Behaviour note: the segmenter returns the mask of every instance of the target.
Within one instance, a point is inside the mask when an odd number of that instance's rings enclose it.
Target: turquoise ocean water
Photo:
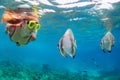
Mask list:
[[[69,0],[67,1],[61,0],[12,0],[0,0],[0,19],[1,19],[6,7],[14,8],[13,9],[21,6],[26,7],[27,4],[27,6],[38,5],[39,9],[39,14],[43,15],[42,16],[40,20],[41,25],[41,29],[39,31],[37,35],[37,39],[35,41],[31,42],[27,45],[23,46],[16,46],[16,44],[10,40],[8,35],[6,33],[5,35],[5,30],[6,24],[1,22],[0,25],[0,80],[120,80],[120,13],[120,1],[118,0],[114,1],[110,0],[95,0],[91,1],[87,0],[76,0],[71,1]],[[66,58],[62,57],[57,46],[59,40],[63,35],[68,28],[69,28],[73,31],[75,39],[77,44],[76,55],[74,59],[68,56]],[[113,48],[111,53],[105,52],[107,53],[103,53],[100,46],[100,42],[103,37],[109,29],[114,36],[115,38],[115,44]]]

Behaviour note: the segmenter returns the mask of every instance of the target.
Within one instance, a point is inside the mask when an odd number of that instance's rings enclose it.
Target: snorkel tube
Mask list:
[[[39,23],[37,19],[37,21],[33,19],[29,21],[28,20],[27,25],[28,29],[33,30],[36,32],[39,30],[40,30],[40,23]],[[32,14],[34,17],[39,18],[39,16],[37,10],[38,6],[33,5],[32,7],[33,11],[33,14]]]
[[[34,20],[30,20],[32,21],[28,21],[27,25],[30,30],[35,30],[36,33],[39,29],[40,31],[40,23]],[[34,12],[33,11],[33,16],[35,16],[39,18],[42,17],[38,15],[38,11],[37,11],[39,7],[37,6],[39,5],[33,5],[32,8]],[[38,3],[40,2],[36,0]]]

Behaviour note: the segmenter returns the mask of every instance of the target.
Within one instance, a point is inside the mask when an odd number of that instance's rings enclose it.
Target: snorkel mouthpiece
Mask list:
[[[40,24],[38,22],[31,20],[33,21],[29,21],[27,24],[28,28],[31,30],[35,29],[35,31],[38,31],[40,28]]]

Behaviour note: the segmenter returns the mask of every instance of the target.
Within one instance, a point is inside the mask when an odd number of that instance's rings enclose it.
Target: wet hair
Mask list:
[[[27,21],[32,20],[34,20],[38,22],[39,22],[39,17],[38,16],[34,16],[33,11],[33,9],[29,8],[31,9],[27,8],[20,8],[13,10],[9,8],[7,8],[5,12],[5,15],[6,13],[9,17],[9,14],[11,18],[7,18],[6,14],[5,16],[4,14],[2,20],[5,22],[13,24],[15,24],[19,23],[23,20],[29,20]],[[13,16],[12,17],[12,15],[13,15]],[[14,16],[15,16],[15,17],[14,18]]]

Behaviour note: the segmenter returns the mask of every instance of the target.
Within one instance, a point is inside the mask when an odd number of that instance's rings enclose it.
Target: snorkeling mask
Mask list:
[[[29,22],[28,20],[27,25],[30,30],[34,30],[38,31],[40,28],[40,24],[37,22],[33,20],[30,21]]]

